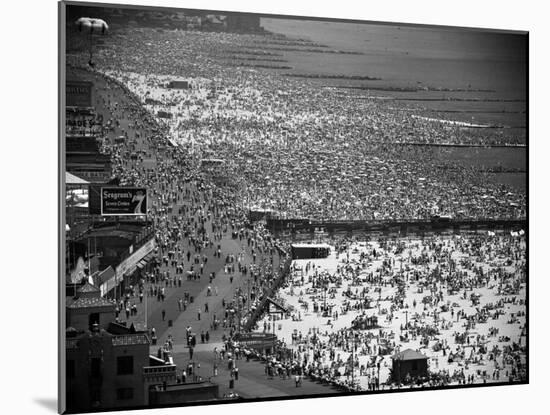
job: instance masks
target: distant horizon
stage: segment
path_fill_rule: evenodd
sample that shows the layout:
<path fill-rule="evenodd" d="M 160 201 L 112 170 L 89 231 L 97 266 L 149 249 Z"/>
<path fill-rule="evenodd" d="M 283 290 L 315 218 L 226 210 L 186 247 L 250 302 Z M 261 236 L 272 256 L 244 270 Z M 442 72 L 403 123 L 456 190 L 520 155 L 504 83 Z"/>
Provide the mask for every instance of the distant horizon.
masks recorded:
<path fill-rule="evenodd" d="M 508 99 L 526 97 L 527 35 L 515 32 L 507 33 L 497 29 L 482 29 L 447 26 L 432 26 L 393 22 L 357 22 L 346 20 L 307 19 L 293 16 L 283 17 L 243 13 L 260 17 L 260 26 L 268 32 L 282 34 L 291 38 L 306 38 L 341 50 L 356 51 L 369 56 L 369 70 L 365 71 L 364 61 L 355 56 L 323 56 L 325 73 L 339 73 L 379 77 L 398 86 L 420 84 L 435 88 L 458 88 L 491 89 Z M 127 12 L 141 12 L 171 15 L 185 10 L 208 14 L 221 14 L 225 12 L 196 9 L 187 9 L 124 7 L 116 5 L 95 6 L 80 5 L 69 7 L 69 19 L 84 11 L 103 12 L 112 17 L 117 9 Z M 288 53 L 292 61 L 297 61 L 296 72 L 312 69 L 314 73 L 323 72 L 318 68 L 311 69 L 312 61 L 305 56 Z M 430 76 L 423 75 L 432 67 L 434 59 L 441 70 L 433 70 Z M 162 28 L 160 21 L 158 27 Z"/>

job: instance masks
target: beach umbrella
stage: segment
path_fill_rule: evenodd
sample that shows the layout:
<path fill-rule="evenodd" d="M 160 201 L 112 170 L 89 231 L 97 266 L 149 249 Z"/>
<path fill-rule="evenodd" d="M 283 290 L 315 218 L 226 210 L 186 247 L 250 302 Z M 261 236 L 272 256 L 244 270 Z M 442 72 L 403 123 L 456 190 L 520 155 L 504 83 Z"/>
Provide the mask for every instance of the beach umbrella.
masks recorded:
<path fill-rule="evenodd" d="M 76 21 L 76 25 L 79 31 L 84 33 L 89 34 L 90 44 L 90 50 L 89 48 L 90 58 L 88 64 L 92 67 L 96 66 L 95 65 L 92 60 L 93 56 L 93 35 L 105 35 L 109 29 L 108 24 L 104 20 L 97 18 L 81 17 Z"/>
<path fill-rule="evenodd" d="M 80 32 L 104 34 L 108 31 L 108 25 L 104 20 L 97 18 L 81 17 L 75 22 Z"/>

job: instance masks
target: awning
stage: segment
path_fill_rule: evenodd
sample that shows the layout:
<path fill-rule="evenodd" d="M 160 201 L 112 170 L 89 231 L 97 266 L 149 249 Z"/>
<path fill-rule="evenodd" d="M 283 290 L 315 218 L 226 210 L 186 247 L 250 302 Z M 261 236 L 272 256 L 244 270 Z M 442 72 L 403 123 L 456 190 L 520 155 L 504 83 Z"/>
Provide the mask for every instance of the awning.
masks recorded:
<path fill-rule="evenodd" d="M 91 184 L 87 181 L 83 179 L 68 172 L 65 172 L 65 177 L 66 185 L 88 185 Z"/>
<path fill-rule="evenodd" d="M 148 253 L 144 258 L 142 258 L 140 262 L 144 262 L 146 263 L 150 261 L 151 261 L 151 260 L 154 256 L 155 255 L 154 252 L 152 252 Z"/>
<path fill-rule="evenodd" d="M 145 267 L 150 260 L 154 257 L 154 252 L 151 252 L 149 253 L 136 264 L 137 268 L 141 269 Z"/>
<path fill-rule="evenodd" d="M 133 266 L 129 268 L 123 273 L 123 277 L 130 277 L 136 270 L 137 263 L 136 266 Z"/>

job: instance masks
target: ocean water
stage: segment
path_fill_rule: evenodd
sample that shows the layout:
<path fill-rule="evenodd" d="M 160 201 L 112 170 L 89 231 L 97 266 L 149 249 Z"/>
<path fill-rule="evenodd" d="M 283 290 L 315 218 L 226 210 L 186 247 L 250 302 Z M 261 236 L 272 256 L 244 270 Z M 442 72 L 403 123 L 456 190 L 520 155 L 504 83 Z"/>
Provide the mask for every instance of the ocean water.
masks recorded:
<path fill-rule="evenodd" d="M 331 49 L 360 52 L 356 55 L 303 52 L 284 52 L 284 57 L 294 69 L 284 71 L 299 74 L 357 75 L 381 78 L 375 81 L 340 79 L 321 79 L 313 81 L 325 86 L 366 87 L 379 89 L 370 92 L 374 95 L 391 97 L 412 110 L 421 108 L 428 117 L 478 124 L 485 124 L 504 127 L 503 132 L 526 138 L 527 116 L 527 39 L 526 35 L 468 29 L 351 23 L 262 18 L 261 25 L 268 31 L 323 44 Z M 452 159 L 468 165 L 484 168 L 503 167 L 510 169 L 526 169 L 528 156 L 525 148 L 452 148 L 436 150 L 442 159 Z M 520 191 L 526 191 L 526 173 L 507 172 L 490 175 L 494 182 L 506 184 Z M 426 88 L 416 92 L 402 92 L 383 90 L 391 87 Z"/>
<path fill-rule="evenodd" d="M 382 81 L 371 81 L 371 85 L 387 85 L 401 86 L 421 85 L 436 88 L 468 88 L 482 90 L 494 90 L 498 98 L 526 100 L 527 56 L 527 38 L 521 35 L 496 33 L 484 31 L 390 25 L 311 21 L 284 19 L 262 19 L 261 24 L 267 30 L 324 44 L 333 49 L 359 52 L 363 55 L 322 54 L 312 53 L 285 53 L 285 57 L 291 62 L 295 72 L 363 75 L 382 78 Z M 477 97 L 483 97 L 482 93 L 476 93 Z"/>

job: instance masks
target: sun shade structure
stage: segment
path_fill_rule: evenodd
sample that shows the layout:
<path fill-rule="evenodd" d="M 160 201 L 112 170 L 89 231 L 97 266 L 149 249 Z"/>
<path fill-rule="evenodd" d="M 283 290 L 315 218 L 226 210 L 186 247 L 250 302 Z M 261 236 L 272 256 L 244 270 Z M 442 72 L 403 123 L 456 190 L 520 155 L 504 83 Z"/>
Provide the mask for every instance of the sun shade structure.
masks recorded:
<path fill-rule="evenodd" d="M 104 34 L 109 30 L 108 24 L 103 20 L 98 18 L 80 17 L 76 22 L 77 27 L 80 32 L 93 33 L 99 33 Z"/>
<path fill-rule="evenodd" d="M 89 34 L 90 41 L 89 56 L 89 60 L 88 62 L 89 66 L 93 68 L 95 65 L 93 61 L 93 35 L 98 34 L 105 35 L 109 29 L 108 25 L 104 20 L 99 18 L 81 17 L 75 22 L 77 27 L 79 31 L 84 33 Z"/>
<path fill-rule="evenodd" d="M 428 357 L 418 352 L 411 349 L 407 349 L 392 356 L 392 374 L 395 381 L 400 383 L 417 378 L 421 378 L 427 376 L 428 372 Z"/>

